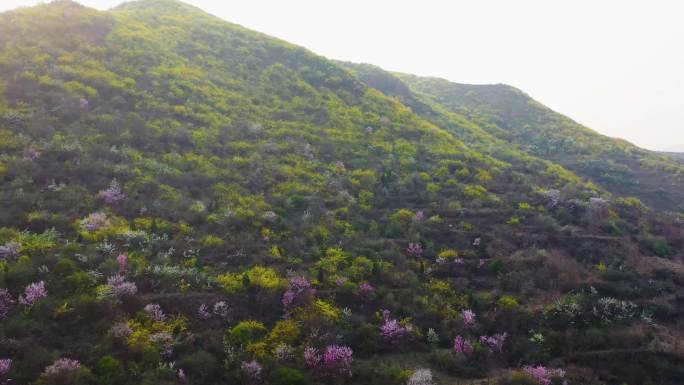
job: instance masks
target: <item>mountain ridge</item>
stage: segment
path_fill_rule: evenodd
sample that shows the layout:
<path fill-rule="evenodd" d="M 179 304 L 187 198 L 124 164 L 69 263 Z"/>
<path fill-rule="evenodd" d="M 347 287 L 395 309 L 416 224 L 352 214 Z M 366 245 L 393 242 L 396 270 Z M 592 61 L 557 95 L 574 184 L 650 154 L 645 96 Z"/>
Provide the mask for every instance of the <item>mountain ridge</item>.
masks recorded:
<path fill-rule="evenodd" d="M 478 124 L 495 137 L 507 141 L 528 154 L 546 159 L 559 164 L 619 195 L 633 195 L 662 209 L 666 208 L 680 210 L 677 206 L 684 196 L 684 169 L 658 154 L 638 147 L 621 138 L 612 138 L 580 125 L 571 119 L 555 112 L 536 101 L 519 89 L 504 84 L 473 85 L 453 83 L 447 80 L 434 77 L 422 77 L 399 73 L 391 73 L 375 67 L 376 77 L 393 77 L 415 92 L 410 98 L 429 104 L 438 105 Z M 348 63 L 349 68 L 366 68 L 366 73 L 360 76 L 372 84 L 367 66 Z M 579 162 L 575 160 L 576 155 L 589 154 L 598 159 Z M 651 191 L 634 182 L 641 179 L 649 186 L 659 186 L 659 190 Z M 387 93 L 392 94 L 392 90 L 384 89 Z"/>

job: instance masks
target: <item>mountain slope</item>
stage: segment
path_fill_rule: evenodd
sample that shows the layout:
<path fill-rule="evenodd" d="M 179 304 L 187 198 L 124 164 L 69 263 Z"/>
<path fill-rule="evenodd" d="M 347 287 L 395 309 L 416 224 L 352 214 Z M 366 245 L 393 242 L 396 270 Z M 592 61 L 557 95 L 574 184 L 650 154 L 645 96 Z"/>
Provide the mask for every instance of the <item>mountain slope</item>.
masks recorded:
<path fill-rule="evenodd" d="M 639 148 L 624 141 L 603 136 L 545 107 L 517 89 L 503 85 L 470 85 L 458 84 L 435 78 L 422 78 L 410 75 L 396 74 L 411 89 L 426 100 L 468 117 L 496 136 L 514 144 L 529 154 L 554 161 L 610 190 L 614 193 L 625 196 L 637 196 L 645 202 L 662 209 L 672 209 L 680 205 L 684 196 L 684 169 L 666 157 Z"/>
<path fill-rule="evenodd" d="M 675 385 L 681 373 L 677 306 L 684 293 L 684 270 L 678 258 L 683 238 L 677 219 L 646 207 L 637 200 L 617 197 L 553 162 L 518 151 L 480 122 L 409 92 L 402 81 L 380 91 L 374 82 L 304 49 L 221 20 L 175 0 L 145 0 L 101 13 L 66 0 L 0 14 L 0 291 L 0 359 L 12 358 L 10 371 L 0 375 L 22 384 L 322 383 L 401 384 L 419 366 L 431 367 L 444 383 L 470 378 L 494 379 L 528 364 L 568 368 L 567 377 L 576 383 L 637 380 Z M 598 364 L 590 358 L 601 353 L 619 364 Z M 457 334 L 471 349 L 453 352 Z M 621 363 L 635 361 L 628 372 Z"/>

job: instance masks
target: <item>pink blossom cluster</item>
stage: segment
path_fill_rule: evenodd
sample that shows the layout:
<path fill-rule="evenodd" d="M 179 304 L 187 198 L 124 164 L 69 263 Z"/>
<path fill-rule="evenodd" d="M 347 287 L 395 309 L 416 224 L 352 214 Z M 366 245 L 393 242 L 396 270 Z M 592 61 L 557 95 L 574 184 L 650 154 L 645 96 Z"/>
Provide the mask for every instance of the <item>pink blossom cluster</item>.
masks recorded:
<path fill-rule="evenodd" d="M 132 282 L 126 281 L 124 276 L 120 275 L 115 275 L 107 278 L 107 285 L 112 293 L 115 297 L 120 298 L 130 296 L 134 296 L 137 292 L 137 286 Z"/>
<path fill-rule="evenodd" d="M 0 359 L 0 385 L 8 384 L 9 383 L 9 379 L 7 377 L 11 368 L 12 363 L 12 359 Z"/>
<path fill-rule="evenodd" d="M 296 298 L 296 294 L 289 290 L 284 293 L 281 301 L 286 311 L 290 309 Z"/>
<path fill-rule="evenodd" d="M 461 312 L 461 314 L 464 326 L 467 328 L 473 328 L 475 325 L 476 319 L 476 315 L 473 311 L 469 309 L 466 309 Z"/>
<path fill-rule="evenodd" d="M 104 190 L 101 190 L 98 194 L 98 198 L 102 199 L 105 203 L 110 204 L 114 204 L 119 202 L 125 199 L 125 195 L 122 190 L 118 182 L 114 179 L 110 184 L 108 188 Z"/>
<path fill-rule="evenodd" d="M 144 310 L 150 318 L 156 322 L 162 322 L 166 320 L 166 316 L 163 310 L 159 304 L 150 303 L 150 304 L 145 305 Z"/>
<path fill-rule="evenodd" d="M 422 257 L 423 249 L 420 243 L 409 243 L 407 248 L 406 250 L 410 255 L 414 257 L 418 258 Z"/>
<path fill-rule="evenodd" d="M 408 324 L 404 325 L 395 319 L 390 319 L 390 312 L 387 310 L 383 310 L 383 317 L 384 323 L 380 328 L 382 337 L 387 341 L 393 343 L 408 336 L 412 334 L 413 330 L 412 325 Z"/>
<path fill-rule="evenodd" d="M 297 303 L 307 303 L 315 294 L 315 290 L 308 279 L 302 276 L 298 276 L 291 279 L 289 283 L 289 289 L 283 294 L 282 301 L 283 307 L 287 311 Z"/>
<path fill-rule="evenodd" d="M 117 262 L 119 266 L 119 272 L 124 273 L 127 269 L 128 255 L 124 253 L 122 253 L 117 256 Z"/>
<path fill-rule="evenodd" d="M 457 353 L 464 354 L 462 355 L 467 356 L 471 354 L 473 350 L 473 347 L 471 343 L 466 339 L 459 335 L 457 335 L 454 340 L 454 351 Z"/>
<path fill-rule="evenodd" d="M 51 365 L 45 368 L 44 373 L 49 376 L 58 376 L 67 374 L 72 373 L 79 370 L 81 365 L 79 361 L 71 359 L 66 358 L 62 358 L 57 360 Z"/>
<path fill-rule="evenodd" d="M 352 376 L 351 367 L 353 360 L 353 352 L 351 348 L 347 346 L 337 345 L 329 345 L 322 356 L 317 349 L 312 347 L 305 348 L 304 353 L 304 359 L 307 367 L 317 370 L 319 375 L 323 377 Z"/>
<path fill-rule="evenodd" d="M 508 335 L 505 331 L 504 333 L 498 333 L 491 336 L 480 336 L 480 343 L 488 347 L 491 350 L 489 351 L 501 353 L 503 352 L 503 347 Z"/>
<path fill-rule="evenodd" d="M 326 351 L 323 357 L 323 364 L 329 373 L 338 374 L 344 376 L 351 376 L 351 365 L 353 361 L 353 352 L 351 348 L 347 346 L 331 345 L 326 348 Z"/>
<path fill-rule="evenodd" d="M 297 294 L 299 294 L 313 290 L 312 286 L 308 279 L 302 276 L 291 278 L 290 283 L 290 290 L 294 291 Z"/>
<path fill-rule="evenodd" d="M 367 283 L 362 283 L 359 287 L 359 293 L 364 297 L 368 297 L 372 296 L 375 292 L 375 289 L 371 284 Z"/>
<path fill-rule="evenodd" d="M 18 257 L 21 250 L 21 244 L 15 241 L 10 241 L 4 245 L 0 246 L 0 260 L 9 260 Z"/>
<path fill-rule="evenodd" d="M 565 371 L 562 369 L 549 369 L 541 365 L 536 366 L 525 366 L 523 369 L 526 373 L 535 378 L 540 384 L 545 385 L 550 385 L 553 377 L 557 377 L 562 378 L 565 376 Z"/>
<path fill-rule="evenodd" d="M 303 353 L 306 366 L 310 368 L 315 368 L 319 366 L 322 360 L 322 357 L 317 349 L 313 347 L 306 347 Z"/>
<path fill-rule="evenodd" d="M 15 303 L 14 299 L 10 294 L 8 290 L 0 287 L 0 320 L 6 318 L 8 313 L 11 308 Z"/>
<path fill-rule="evenodd" d="M 25 289 L 25 293 L 19 297 L 19 303 L 26 306 L 30 308 L 34 306 L 37 301 L 42 298 L 47 297 L 47 292 L 44 281 L 29 284 Z"/>

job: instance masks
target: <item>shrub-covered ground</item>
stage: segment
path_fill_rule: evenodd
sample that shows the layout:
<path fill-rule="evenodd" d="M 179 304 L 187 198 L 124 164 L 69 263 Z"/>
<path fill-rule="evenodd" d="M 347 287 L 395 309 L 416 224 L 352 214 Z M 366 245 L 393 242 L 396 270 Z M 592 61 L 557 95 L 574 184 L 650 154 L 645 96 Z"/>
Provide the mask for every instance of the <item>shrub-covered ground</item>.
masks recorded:
<path fill-rule="evenodd" d="M 64 0 L 0 15 L 0 383 L 33 384 L 304 384 L 323 383 L 427 385 L 431 383 L 572 384 L 679 384 L 684 375 L 681 304 L 684 297 L 681 218 L 623 195 L 600 181 L 512 145 L 490 133 L 481 122 L 423 99 L 401 99 L 356 72 L 293 45 L 232 25 L 174 0 L 146 0 L 101 13 Z"/>

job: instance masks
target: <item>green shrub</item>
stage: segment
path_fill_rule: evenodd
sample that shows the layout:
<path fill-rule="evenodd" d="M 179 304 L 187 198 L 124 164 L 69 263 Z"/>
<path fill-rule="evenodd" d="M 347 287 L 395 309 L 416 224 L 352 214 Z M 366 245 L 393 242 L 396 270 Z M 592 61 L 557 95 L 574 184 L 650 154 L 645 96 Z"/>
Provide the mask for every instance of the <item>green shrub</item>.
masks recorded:
<path fill-rule="evenodd" d="M 245 320 L 247 321 L 242 321 L 235 326 L 229 331 L 229 335 L 232 341 L 238 344 L 246 346 L 248 343 L 253 341 L 262 336 L 267 332 L 267 328 L 261 322 L 253 320 Z"/>
<path fill-rule="evenodd" d="M 209 383 L 208 380 L 214 377 L 215 373 L 218 368 L 218 360 L 210 353 L 204 350 L 198 350 L 181 360 L 180 365 L 191 379 L 192 379 L 193 383 Z"/>
<path fill-rule="evenodd" d="M 100 384 L 105 385 L 115 385 L 124 383 L 126 374 L 125 369 L 119 360 L 110 355 L 103 356 L 97 363 L 96 370 L 97 378 Z"/>
<path fill-rule="evenodd" d="M 674 254 L 673 250 L 670 246 L 665 238 L 661 236 L 655 236 L 647 238 L 646 243 L 648 247 L 652 252 L 658 256 L 663 257 L 668 257 Z"/>
<path fill-rule="evenodd" d="M 505 378 L 500 379 L 497 384 L 500 385 L 539 385 L 539 382 L 534 378 L 526 373 L 519 371 L 517 371 L 510 376 Z"/>
<path fill-rule="evenodd" d="M 279 368 L 275 373 L 275 383 L 278 385 L 304 385 L 308 383 L 306 376 L 301 372 L 295 369 L 289 368 Z"/>

